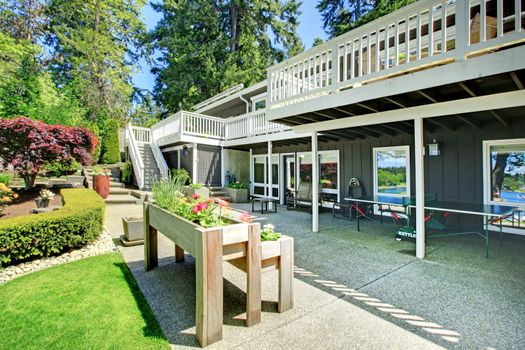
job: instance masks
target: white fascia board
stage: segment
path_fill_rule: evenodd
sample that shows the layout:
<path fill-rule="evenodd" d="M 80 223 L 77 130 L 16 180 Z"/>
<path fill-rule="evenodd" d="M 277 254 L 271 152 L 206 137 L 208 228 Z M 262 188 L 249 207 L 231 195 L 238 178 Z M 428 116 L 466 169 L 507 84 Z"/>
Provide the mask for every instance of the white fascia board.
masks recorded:
<path fill-rule="evenodd" d="M 292 127 L 296 133 L 305 133 L 315 131 L 324 131 L 386 123 L 412 120 L 417 117 L 426 118 L 436 117 L 468 113 L 514 107 L 525 106 L 525 90 L 520 90 L 516 91 L 468 98 L 463 99 L 401 109 L 350 117 L 303 125 Z"/>
<path fill-rule="evenodd" d="M 458 61 L 445 65 L 384 80 L 347 90 L 277 108 L 267 108 L 266 118 L 270 121 L 320 110 L 342 106 L 375 99 L 434 87 L 502 73 L 525 69 L 525 45 L 498 52 L 492 53 L 462 61 Z"/>
<path fill-rule="evenodd" d="M 198 113 L 203 113 L 224 103 L 240 97 L 249 93 L 267 86 L 267 81 L 266 79 L 263 81 L 259 82 L 244 89 L 236 93 L 219 100 L 199 109 L 193 112 Z"/>

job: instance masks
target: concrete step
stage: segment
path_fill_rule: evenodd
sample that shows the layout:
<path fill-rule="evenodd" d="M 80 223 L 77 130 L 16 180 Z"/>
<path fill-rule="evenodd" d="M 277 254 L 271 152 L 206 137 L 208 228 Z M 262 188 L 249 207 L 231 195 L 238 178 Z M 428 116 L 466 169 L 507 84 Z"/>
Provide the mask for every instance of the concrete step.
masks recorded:
<path fill-rule="evenodd" d="M 216 198 L 229 202 L 231 202 L 232 198 L 228 196 L 216 196 L 212 198 Z"/>
<path fill-rule="evenodd" d="M 142 200 L 131 195 L 116 195 L 110 194 L 105 200 L 105 201 L 107 205 L 120 204 L 141 204 Z"/>
<path fill-rule="evenodd" d="M 112 195 L 130 195 L 131 191 L 128 189 L 123 188 L 119 187 L 111 187 L 110 190 L 109 194 Z"/>
<path fill-rule="evenodd" d="M 211 197 L 218 197 L 227 196 L 227 192 L 225 191 L 211 191 L 210 194 Z"/>
<path fill-rule="evenodd" d="M 110 182 L 110 187 L 119 188 L 123 188 L 126 186 L 122 183 L 118 182 Z"/>

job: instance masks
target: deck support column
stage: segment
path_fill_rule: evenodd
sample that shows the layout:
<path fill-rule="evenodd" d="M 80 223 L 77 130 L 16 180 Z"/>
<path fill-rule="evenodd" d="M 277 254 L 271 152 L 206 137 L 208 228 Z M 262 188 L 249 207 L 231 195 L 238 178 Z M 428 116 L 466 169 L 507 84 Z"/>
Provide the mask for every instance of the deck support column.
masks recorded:
<path fill-rule="evenodd" d="M 273 197 L 273 178 L 272 157 L 272 145 L 273 147 L 272 141 L 268 141 L 268 172 L 267 170 L 268 178 L 268 182 L 267 180 L 268 186 L 268 191 L 267 196 L 269 197 Z M 273 208 L 273 204 L 271 201 L 269 204 L 268 202 L 269 208 L 271 211 Z"/>
<path fill-rule="evenodd" d="M 414 118 L 414 133 L 415 155 L 415 181 L 416 193 L 415 197 L 416 201 L 416 257 L 423 259 L 425 256 L 425 206 L 424 199 L 425 201 L 424 178 L 424 154 L 425 152 L 423 118 L 421 117 Z"/>
<path fill-rule="evenodd" d="M 221 176 L 221 187 L 224 187 L 225 185 L 225 152 L 224 147 L 221 147 L 221 151 L 220 155 L 221 159 L 220 164 L 221 162 L 221 172 L 220 170 Z"/>
<path fill-rule="evenodd" d="M 254 181 L 254 176 L 253 154 L 253 150 L 251 147 L 249 150 L 249 195 L 252 195 L 253 197 L 254 191 L 253 183 Z"/>
<path fill-rule="evenodd" d="M 192 174 L 192 182 L 194 183 L 198 183 L 198 177 L 197 173 L 198 171 L 198 147 L 196 143 L 194 143 L 193 146 L 193 155 Z"/>
<path fill-rule="evenodd" d="M 312 232 L 319 232 L 319 172 L 318 149 L 318 138 L 317 131 L 312 131 L 312 149 L 311 153 L 312 163 L 312 222 Z"/>

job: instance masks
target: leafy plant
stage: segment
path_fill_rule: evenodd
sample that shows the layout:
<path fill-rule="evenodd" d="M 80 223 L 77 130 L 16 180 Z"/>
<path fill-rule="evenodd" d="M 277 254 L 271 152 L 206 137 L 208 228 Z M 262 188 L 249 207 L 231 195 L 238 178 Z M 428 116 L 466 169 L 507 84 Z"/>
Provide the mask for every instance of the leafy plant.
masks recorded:
<path fill-rule="evenodd" d="M 102 140 L 102 162 L 105 164 L 112 164 L 116 163 L 120 161 L 119 131 L 119 126 L 117 121 L 113 119 L 110 119 L 105 122 L 104 129 L 104 136 Z"/>
<path fill-rule="evenodd" d="M 110 176 L 111 172 L 110 170 L 101 166 L 95 166 L 93 169 L 93 175 L 97 176 L 101 175 L 106 176 Z"/>
<path fill-rule="evenodd" d="M 229 183 L 229 188 L 234 189 L 247 189 L 247 186 L 243 183 L 239 182 Z"/>
<path fill-rule="evenodd" d="M 2 166 L 12 165 L 14 169 L 24 180 L 26 189 L 32 188 L 37 174 L 46 163 L 60 161 L 69 161 L 73 159 L 84 164 L 90 164 L 92 160 L 92 154 L 98 142 L 94 135 L 85 128 L 75 127 L 67 127 L 60 125 L 50 125 L 24 117 L 18 117 L 13 119 L 0 119 L 0 154 L 0 161 Z"/>
<path fill-rule="evenodd" d="M 10 204 L 13 200 L 14 199 L 18 198 L 18 195 L 11 190 L 13 189 L 9 188 L 6 184 L 0 182 L 0 214 L 4 211 L 8 204 Z"/>
<path fill-rule="evenodd" d="M 55 161 L 47 163 L 44 165 L 47 175 L 54 177 L 60 177 L 66 175 L 71 175 L 80 169 L 81 165 L 73 159 L 67 161 Z"/>
<path fill-rule="evenodd" d="M 182 168 L 180 169 L 173 169 L 171 178 L 177 185 L 182 186 L 183 186 L 191 182 L 191 179 L 189 174 L 187 170 Z"/>
<path fill-rule="evenodd" d="M 12 181 L 14 176 L 12 174 L 8 173 L 0 173 L 0 183 L 2 183 L 7 186 L 9 186 L 11 182 Z"/>
<path fill-rule="evenodd" d="M 261 240 L 264 241 L 275 241 L 281 238 L 281 233 L 279 233 L 274 231 L 275 227 L 270 224 L 266 224 L 268 225 L 264 225 L 263 229 L 261 232 Z"/>
<path fill-rule="evenodd" d="M 63 189 L 61 193 L 64 205 L 61 209 L 51 212 L 34 215 L 26 215 L 0 220 L 0 263 L 5 265 L 35 257 L 49 256 L 55 254 L 93 242 L 102 231 L 105 205 L 104 201 L 94 190 L 84 189 Z"/>
<path fill-rule="evenodd" d="M 130 184 L 132 180 L 133 169 L 131 161 L 127 160 L 125 163 L 125 165 L 121 175 L 121 178 L 124 184 Z"/>
<path fill-rule="evenodd" d="M 39 198 L 45 201 L 46 200 L 52 200 L 55 196 L 55 194 L 51 191 L 47 189 L 44 189 L 39 192 Z"/>
<path fill-rule="evenodd" d="M 195 189 L 202 189 L 204 186 L 204 184 L 200 183 L 192 183 L 188 186 L 190 186 L 190 188 Z"/>

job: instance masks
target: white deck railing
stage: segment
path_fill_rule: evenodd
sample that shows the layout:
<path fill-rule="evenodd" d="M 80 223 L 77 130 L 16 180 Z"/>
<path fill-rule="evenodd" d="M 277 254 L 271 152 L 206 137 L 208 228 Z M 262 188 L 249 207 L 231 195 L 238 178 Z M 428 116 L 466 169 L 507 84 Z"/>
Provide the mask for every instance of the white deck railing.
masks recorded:
<path fill-rule="evenodd" d="M 219 118 L 191 112 L 181 111 L 166 119 L 154 125 L 151 130 L 152 138 L 157 141 L 161 140 L 162 144 L 172 143 L 172 141 L 183 141 L 185 136 L 198 137 L 209 140 L 220 141 L 234 140 L 255 136 L 291 130 L 291 127 L 279 123 L 266 121 L 266 110 L 260 110 L 239 116 L 227 118 Z"/>
<path fill-rule="evenodd" d="M 226 121 L 226 139 L 228 140 L 239 139 L 253 136 L 279 132 L 286 130 L 291 130 L 291 128 L 283 124 L 267 121 L 265 117 L 266 115 L 265 110 L 258 110 L 250 113 L 235 117 L 227 118 Z"/>
<path fill-rule="evenodd" d="M 463 60 L 473 55 L 524 40 L 525 36 L 522 4 L 520 0 L 422 0 L 367 24 L 269 68 L 268 73 L 268 108 L 276 108 L 281 105 L 314 98 L 351 87 L 355 88 L 366 82 L 421 68 L 430 65 Z"/>

